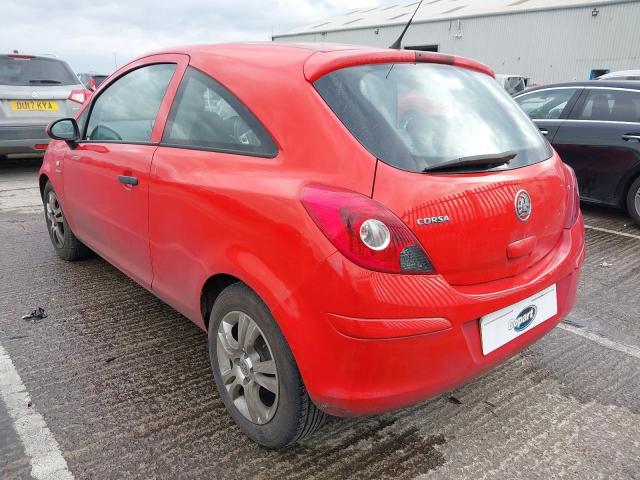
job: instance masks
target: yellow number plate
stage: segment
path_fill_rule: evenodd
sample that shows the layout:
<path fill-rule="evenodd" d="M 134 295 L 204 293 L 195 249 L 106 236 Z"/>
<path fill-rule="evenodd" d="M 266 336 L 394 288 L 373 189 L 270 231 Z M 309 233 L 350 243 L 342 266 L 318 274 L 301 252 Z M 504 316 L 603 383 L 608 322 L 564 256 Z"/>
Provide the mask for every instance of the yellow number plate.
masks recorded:
<path fill-rule="evenodd" d="M 58 102 L 51 100 L 11 100 L 11 109 L 14 111 L 58 111 Z"/>

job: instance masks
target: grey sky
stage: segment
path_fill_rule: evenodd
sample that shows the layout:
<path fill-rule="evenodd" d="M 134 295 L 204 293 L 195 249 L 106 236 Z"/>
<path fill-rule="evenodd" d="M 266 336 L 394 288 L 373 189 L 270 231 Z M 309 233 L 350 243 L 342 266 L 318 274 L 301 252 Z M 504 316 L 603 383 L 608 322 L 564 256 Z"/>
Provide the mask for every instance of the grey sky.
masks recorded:
<path fill-rule="evenodd" d="M 0 10 L 3 19 L 0 31 L 0 53 L 8 53 L 16 49 L 22 53 L 55 54 L 68 61 L 76 72 L 93 70 L 108 73 L 114 69 L 114 51 L 119 66 L 145 52 L 173 45 L 193 43 L 210 43 L 249 40 L 269 40 L 272 33 L 281 32 L 358 7 L 374 6 L 385 1 L 375 0 L 185 0 L 171 1 L 134 0 L 0 0 Z"/>

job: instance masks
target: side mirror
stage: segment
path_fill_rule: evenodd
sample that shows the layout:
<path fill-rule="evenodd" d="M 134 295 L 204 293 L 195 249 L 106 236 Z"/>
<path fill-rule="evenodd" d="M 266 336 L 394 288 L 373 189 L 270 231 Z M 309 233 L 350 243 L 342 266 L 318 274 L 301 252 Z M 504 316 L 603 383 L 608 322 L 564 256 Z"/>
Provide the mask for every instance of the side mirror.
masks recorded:
<path fill-rule="evenodd" d="M 53 139 L 58 140 L 62 140 L 68 143 L 71 148 L 75 147 L 80 137 L 79 129 L 76 120 L 73 118 L 62 118 L 51 123 L 46 130 L 48 136 Z"/>

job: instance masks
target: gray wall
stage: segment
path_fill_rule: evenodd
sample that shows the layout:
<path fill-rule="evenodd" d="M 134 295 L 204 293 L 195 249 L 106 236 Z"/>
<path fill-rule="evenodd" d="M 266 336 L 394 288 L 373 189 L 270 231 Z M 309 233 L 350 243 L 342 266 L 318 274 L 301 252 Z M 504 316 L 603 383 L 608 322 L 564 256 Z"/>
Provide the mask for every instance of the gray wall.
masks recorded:
<path fill-rule="evenodd" d="M 487 64 L 498 73 L 521 74 L 541 83 L 588 79 L 591 69 L 607 68 L 613 70 L 640 69 L 640 2 L 598 6 L 599 16 L 592 17 L 592 7 L 542 11 L 416 24 L 412 25 L 404 38 L 403 46 L 438 44 L 440 52 L 470 57 Z M 387 47 L 394 41 L 402 30 L 401 26 L 379 27 L 379 34 L 374 34 L 374 28 L 358 29 L 333 32 L 274 37 L 274 41 L 334 42 Z"/>

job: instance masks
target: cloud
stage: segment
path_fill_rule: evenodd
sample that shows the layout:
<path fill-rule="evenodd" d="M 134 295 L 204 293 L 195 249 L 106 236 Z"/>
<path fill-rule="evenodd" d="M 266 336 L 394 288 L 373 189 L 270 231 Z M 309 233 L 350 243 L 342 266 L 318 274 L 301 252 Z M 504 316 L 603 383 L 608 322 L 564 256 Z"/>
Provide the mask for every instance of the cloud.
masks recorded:
<path fill-rule="evenodd" d="M 174 45 L 198 43 L 211 43 L 252 40 L 270 40 L 271 34 L 282 32 L 356 8 L 377 5 L 380 0 L 192 0 L 164 1 L 142 0 L 85 1 L 57 0 L 0 0 L 3 23 L 0 33 L 0 54 L 18 50 L 22 53 L 54 54 L 67 61 L 77 73 L 91 70 L 109 73 L 114 69 L 114 51 L 119 66 L 146 52 Z"/>

